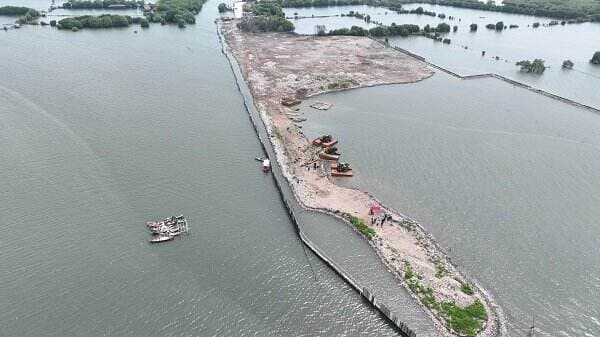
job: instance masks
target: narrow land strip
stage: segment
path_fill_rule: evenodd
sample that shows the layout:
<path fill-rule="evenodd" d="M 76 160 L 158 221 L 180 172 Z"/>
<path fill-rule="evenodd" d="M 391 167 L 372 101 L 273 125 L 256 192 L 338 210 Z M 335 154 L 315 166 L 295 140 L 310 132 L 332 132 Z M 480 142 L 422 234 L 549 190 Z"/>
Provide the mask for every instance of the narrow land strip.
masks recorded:
<path fill-rule="evenodd" d="M 241 33 L 234 21 L 221 23 L 220 28 L 239 65 L 273 141 L 279 162 L 299 202 L 306 208 L 323 211 L 342 217 L 368 239 L 384 262 L 408 290 L 423 306 L 437 324 L 441 335 L 493 336 L 502 331 L 495 306 L 484 291 L 465 278 L 419 224 L 388 208 L 383 209 L 393 217 L 384 224 L 375 225 L 369 211 L 370 205 L 381 205 L 376 199 L 364 192 L 338 186 L 321 170 L 307 170 L 306 165 L 315 161 L 318 153 L 290 116 L 291 110 L 281 104 L 282 100 L 300 100 L 313 95 L 336 90 L 397 83 L 411 83 L 431 77 L 435 73 L 426 63 L 396 51 L 368 38 L 347 36 L 318 38 L 278 33 Z"/>

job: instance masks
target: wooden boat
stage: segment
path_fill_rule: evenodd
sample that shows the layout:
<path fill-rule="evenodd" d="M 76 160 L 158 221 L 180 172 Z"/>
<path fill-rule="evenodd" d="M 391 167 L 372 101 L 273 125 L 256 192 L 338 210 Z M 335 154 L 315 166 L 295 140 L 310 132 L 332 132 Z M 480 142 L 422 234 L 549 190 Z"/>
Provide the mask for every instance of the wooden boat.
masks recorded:
<path fill-rule="evenodd" d="M 339 142 L 335 139 L 333 139 L 330 135 L 329 137 L 329 141 L 324 142 L 323 139 L 326 136 L 322 136 L 317 138 L 312 141 L 312 144 L 316 146 L 320 146 L 323 148 L 331 147 L 332 146 L 337 144 Z"/>
<path fill-rule="evenodd" d="M 326 153 L 323 151 L 322 151 L 318 153 L 319 158 L 323 159 L 328 160 L 336 161 L 339 160 L 340 154 L 330 154 Z"/>

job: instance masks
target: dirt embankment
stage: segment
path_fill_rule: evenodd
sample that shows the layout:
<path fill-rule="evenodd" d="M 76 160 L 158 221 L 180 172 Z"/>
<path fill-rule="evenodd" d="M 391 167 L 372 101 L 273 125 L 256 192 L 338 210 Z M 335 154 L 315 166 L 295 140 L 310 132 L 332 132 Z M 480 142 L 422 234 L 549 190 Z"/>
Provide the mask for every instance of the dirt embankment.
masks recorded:
<path fill-rule="evenodd" d="M 369 214 L 369 206 L 381 204 L 367 193 L 338 186 L 328 174 L 328 165 L 317 158 L 318 148 L 312 145 L 295 122 L 297 118 L 293 110 L 282 105 L 282 100 L 291 102 L 324 92 L 385 84 L 417 82 L 435 74 L 425 63 L 396 51 L 368 38 L 343 36 L 333 37 L 314 37 L 277 33 L 248 34 L 240 32 L 233 21 L 221 23 L 222 32 L 238 63 L 253 95 L 255 103 L 274 141 L 279 162 L 299 201 L 306 208 L 321 210 L 362 221 L 375 233 L 371 240 L 372 245 L 389 269 L 395 273 L 409 291 L 423 306 L 439 328 L 440 335 L 453 336 L 457 331 L 465 333 L 464 327 L 457 328 L 456 312 L 466 308 L 485 310 L 487 319 L 479 315 L 484 325 L 478 336 L 497 336 L 501 329 L 494 305 L 481 289 L 470 282 L 459 272 L 420 225 L 389 208 L 383 208 L 385 213 L 391 214 L 391 219 L 380 225 L 382 216 Z M 313 169 L 315 161 L 319 168 Z"/>

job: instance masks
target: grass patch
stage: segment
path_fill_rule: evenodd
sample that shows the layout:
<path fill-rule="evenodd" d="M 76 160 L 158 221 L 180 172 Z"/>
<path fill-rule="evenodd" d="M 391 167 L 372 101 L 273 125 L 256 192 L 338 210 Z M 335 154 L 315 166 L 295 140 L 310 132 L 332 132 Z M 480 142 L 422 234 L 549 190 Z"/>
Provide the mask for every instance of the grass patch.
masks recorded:
<path fill-rule="evenodd" d="M 461 282 L 461 291 L 466 294 L 469 295 L 473 295 L 474 293 L 473 289 L 472 288 L 469 284 L 465 282 Z"/>
<path fill-rule="evenodd" d="M 442 278 L 445 276 L 449 274 L 449 272 L 446 268 L 437 257 L 435 258 L 431 258 L 430 261 L 431 262 L 434 264 L 436 271 L 435 277 L 438 278 Z"/>
<path fill-rule="evenodd" d="M 391 219 L 393 220 L 392 221 L 409 232 L 411 232 L 415 231 L 416 227 L 415 223 L 409 221 L 404 219 L 400 220 Z"/>
<path fill-rule="evenodd" d="M 370 227 L 365 224 L 362 220 L 354 216 L 349 216 L 349 220 L 357 229 L 360 233 L 364 235 L 370 240 L 374 239 L 373 238 L 376 234 L 374 230 Z"/>
<path fill-rule="evenodd" d="M 434 294 L 432 288 L 423 286 L 420 282 L 418 278 L 411 278 L 408 283 L 409 287 L 420 299 L 423 304 L 427 307 L 434 310 L 438 311 L 440 310 L 440 306 Z"/>
<path fill-rule="evenodd" d="M 327 87 L 329 90 L 340 89 L 344 89 L 357 86 L 360 85 L 358 84 L 360 83 L 353 79 L 342 79 L 344 80 L 340 80 L 333 82 L 329 83 Z"/>
<path fill-rule="evenodd" d="M 478 299 L 476 302 L 464 308 L 460 308 L 453 303 L 446 302 L 441 304 L 441 312 L 445 317 L 451 329 L 460 334 L 467 337 L 475 337 L 485 321 L 487 320 L 487 313 L 482 303 Z"/>
<path fill-rule="evenodd" d="M 469 337 L 475 337 L 482 327 L 487 318 L 487 313 L 482 303 L 478 300 L 472 304 L 464 308 L 459 307 L 455 304 L 450 302 L 439 302 L 435 296 L 432 288 L 424 286 L 420 281 L 421 275 L 413 271 L 412 267 L 408 261 L 404 261 L 404 277 L 407 281 L 409 288 L 420 300 L 424 305 L 439 315 L 447 324 L 450 330 L 462 336 Z M 462 287 L 466 286 L 473 293 L 472 288 L 467 283 L 461 282 Z"/>
<path fill-rule="evenodd" d="M 412 267 L 408 261 L 404 261 L 404 275 L 405 279 L 409 280 L 410 279 L 414 276 L 415 276 L 413 271 L 412 268 Z"/>

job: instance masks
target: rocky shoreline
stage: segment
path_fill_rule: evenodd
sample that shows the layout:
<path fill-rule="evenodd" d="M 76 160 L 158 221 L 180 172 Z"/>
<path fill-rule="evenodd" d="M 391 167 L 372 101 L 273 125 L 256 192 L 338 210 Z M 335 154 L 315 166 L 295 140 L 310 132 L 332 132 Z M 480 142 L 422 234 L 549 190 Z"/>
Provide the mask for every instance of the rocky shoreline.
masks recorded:
<path fill-rule="evenodd" d="M 281 105 L 281 101 L 285 96 L 301 100 L 311 96 L 337 90 L 387 84 L 416 82 L 432 76 L 435 72 L 424 63 L 395 51 L 367 38 L 343 37 L 313 38 L 278 33 L 242 34 L 233 21 L 220 23 L 219 28 L 237 61 L 254 98 L 254 102 L 269 133 L 280 165 L 299 203 L 305 208 L 330 214 L 342 219 L 351 225 L 366 224 L 375 234 L 365 236 L 390 271 L 394 273 L 407 290 L 423 307 L 435 323 L 441 336 L 471 335 L 460 332 L 451 313 L 466 308 L 484 309 L 485 317 L 481 317 L 482 324 L 477 335 L 489 337 L 503 335 L 501 311 L 483 289 L 469 280 L 453 265 L 448 257 L 421 225 L 380 202 L 366 192 L 337 186 L 323 170 L 305 170 L 306 163 L 314 162 L 317 151 L 304 136 L 301 130 L 285 113 L 291 110 Z M 373 225 L 373 217 L 369 213 L 369 205 L 380 205 L 391 217 L 385 224 Z"/>

